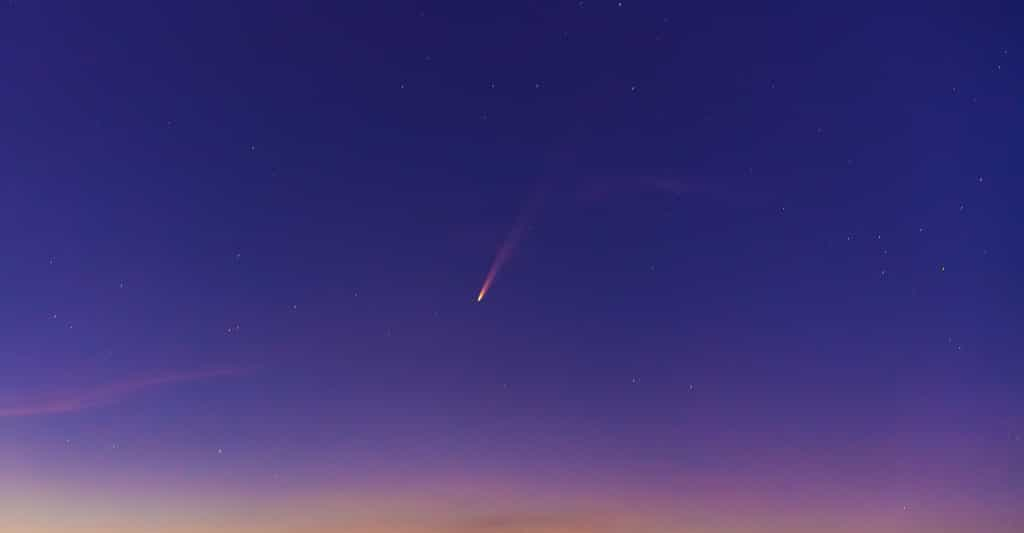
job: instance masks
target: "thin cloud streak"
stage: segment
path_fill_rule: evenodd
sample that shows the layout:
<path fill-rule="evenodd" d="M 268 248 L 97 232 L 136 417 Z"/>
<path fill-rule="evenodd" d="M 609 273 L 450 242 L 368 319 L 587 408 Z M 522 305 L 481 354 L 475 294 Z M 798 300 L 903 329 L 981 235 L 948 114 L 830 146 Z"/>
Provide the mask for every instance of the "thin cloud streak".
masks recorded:
<path fill-rule="evenodd" d="M 200 381 L 243 374 L 246 370 L 235 368 L 223 368 L 199 371 L 169 373 L 106 384 L 89 389 L 70 392 L 22 405 L 10 406 L 0 406 L 0 418 L 25 417 L 69 413 L 106 406 L 116 403 L 125 397 L 140 393 L 148 389 L 175 384 Z"/>

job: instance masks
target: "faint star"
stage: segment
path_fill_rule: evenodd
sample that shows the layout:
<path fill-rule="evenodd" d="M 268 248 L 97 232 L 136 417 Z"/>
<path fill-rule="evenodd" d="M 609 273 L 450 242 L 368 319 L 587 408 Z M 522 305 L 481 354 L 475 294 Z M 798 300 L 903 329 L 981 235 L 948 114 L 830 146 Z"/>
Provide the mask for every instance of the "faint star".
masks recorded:
<path fill-rule="evenodd" d="M 256 148 L 254 144 L 253 144 L 249 146 L 250 150 L 251 151 L 255 151 Z"/>

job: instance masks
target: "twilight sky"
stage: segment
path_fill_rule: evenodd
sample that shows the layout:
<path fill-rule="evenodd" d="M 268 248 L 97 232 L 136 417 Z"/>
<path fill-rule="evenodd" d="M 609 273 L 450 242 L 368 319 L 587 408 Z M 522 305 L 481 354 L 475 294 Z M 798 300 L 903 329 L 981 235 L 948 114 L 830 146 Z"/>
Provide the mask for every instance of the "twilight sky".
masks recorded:
<path fill-rule="evenodd" d="M 1016 2 L 922 3 L 903 12 L 855 2 L 705 3 L 652 0 L 457 2 L 81 2 L 9 0 L 0 9 L 0 529 L 22 533 L 334 533 L 608 533 L 1015 532 L 1024 530 L 1024 246 L 1024 12 Z"/>

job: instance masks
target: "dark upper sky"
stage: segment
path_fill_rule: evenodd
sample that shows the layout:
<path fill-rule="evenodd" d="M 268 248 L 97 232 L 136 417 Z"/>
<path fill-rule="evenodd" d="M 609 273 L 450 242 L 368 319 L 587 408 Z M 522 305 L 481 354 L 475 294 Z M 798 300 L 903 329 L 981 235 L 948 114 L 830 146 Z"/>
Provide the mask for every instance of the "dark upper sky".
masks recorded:
<path fill-rule="evenodd" d="M 589 514 L 525 521 L 542 506 L 528 496 L 549 489 L 584 506 L 609 500 L 672 524 L 663 531 L 761 531 L 717 509 L 750 504 L 753 522 L 798 532 L 809 523 L 871 524 L 874 531 L 934 531 L 935 525 L 1012 532 L 1023 485 L 1022 182 L 1024 15 L 1014 3 L 924 4 L 904 11 L 814 2 L 701 4 L 662 1 L 500 2 L 49 2 L 13 0 L 0 7 L 0 468 L 0 498 L 19 494 L 36 513 L 4 525 L 31 532 L 72 531 L 41 518 L 87 491 L 110 510 L 72 512 L 70 523 L 132 529 L 115 503 L 134 497 L 141 524 L 171 514 L 184 530 L 253 530 L 230 514 L 259 500 L 281 509 L 401 482 L 413 495 L 385 488 L 379 498 L 403 509 L 428 496 L 431 517 L 453 500 L 430 491 L 507 487 L 480 506 L 453 511 L 463 530 L 596 531 Z M 335 508 L 320 512 L 311 532 L 340 526 Z M 700 509 L 673 515 L 680 500 L 706 502 Z M 483 302 L 475 301 L 490 267 L 494 275 Z M 807 501 L 822 504 L 822 518 L 805 515 Z"/>

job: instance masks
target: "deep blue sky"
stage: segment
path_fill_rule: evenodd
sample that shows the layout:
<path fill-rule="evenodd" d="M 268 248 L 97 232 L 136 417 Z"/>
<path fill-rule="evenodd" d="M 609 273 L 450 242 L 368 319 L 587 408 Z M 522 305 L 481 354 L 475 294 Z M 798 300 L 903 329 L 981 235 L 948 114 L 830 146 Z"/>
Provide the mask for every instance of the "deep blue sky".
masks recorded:
<path fill-rule="evenodd" d="M 1020 496 L 1022 467 L 1022 234 L 1023 15 L 1013 3 L 922 4 L 899 15 L 863 4 L 789 3 L 770 10 L 754 2 L 720 5 L 654 1 L 516 2 L 128 2 L 76 3 L 13 0 L 0 8 L 0 411 L 0 450 L 20 475 L 53 483 L 82 474 L 90 479 L 157 476 L 177 459 L 202 488 L 231 479 L 252 487 L 350 487 L 338 478 L 351 467 L 366 475 L 478 475 L 498 484 L 509 471 L 528 478 L 553 466 L 609 480 L 648 483 L 664 499 L 675 495 L 671 477 L 704 474 L 772 483 L 774 470 L 828 472 L 833 483 L 900 472 L 900 496 L 913 506 L 955 484 L 971 494 L 971 505 L 995 507 Z M 489 266 L 518 223 L 523 232 L 483 302 L 473 302 Z M 116 445 L 134 450 L 123 466 L 100 452 Z M 937 464 L 952 471 L 946 485 L 935 480 Z M 78 455 L 65 456 L 68 442 L 82 442 Z"/>

